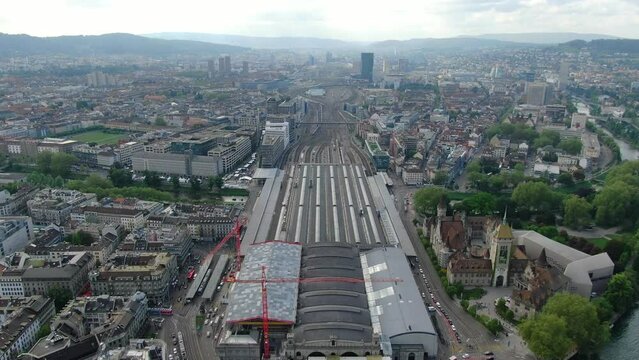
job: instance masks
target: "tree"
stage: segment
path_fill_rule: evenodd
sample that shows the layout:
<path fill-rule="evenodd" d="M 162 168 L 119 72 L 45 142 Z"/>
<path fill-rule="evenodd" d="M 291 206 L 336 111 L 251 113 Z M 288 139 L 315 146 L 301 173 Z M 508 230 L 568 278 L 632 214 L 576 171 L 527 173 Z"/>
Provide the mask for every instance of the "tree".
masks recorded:
<path fill-rule="evenodd" d="M 472 214 L 481 215 L 492 215 L 496 208 L 496 201 L 494 196 L 488 193 L 484 192 L 479 192 L 463 200 L 462 204 L 467 211 Z"/>
<path fill-rule="evenodd" d="M 95 174 L 91 174 L 85 179 L 85 183 L 87 187 L 94 188 L 109 188 L 113 187 L 113 185 L 110 180 L 102 177 L 102 176 Z"/>
<path fill-rule="evenodd" d="M 530 210 L 542 212 L 545 211 L 549 211 L 555 208 L 558 202 L 558 195 L 554 193 L 548 185 L 542 182 L 525 182 L 518 185 L 513 192 L 511 198 L 518 206 L 526 208 Z"/>
<path fill-rule="evenodd" d="M 580 229 L 590 224 L 592 220 L 591 218 L 592 206 L 583 198 L 573 195 L 564 200 L 564 225 L 574 229 Z"/>
<path fill-rule="evenodd" d="M 494 335 L 498 334 L 499 332 L 503 331 L 503 325 L 496 319 L 490 319 L 486 324 L 487 329 Z"/>
<path fill-rule="evenodd" d="M 448 176 L 447 172 L 441 170 L 436 172 L 432 182 L 433 182 L 434 185 L 445 185 L 446 182 L 448 178 Z"/>
<path fill-rule="evenodd" d="M 436 213 L 437 206 L 439 202 L 442 197 L 446 197 L 447 191 L 441 188 L 434 187 L 432 188 L 423 188 L 415 192 L 413 199 L 415 209 L 418 213 L 431 215 Z"/>
<path fill-rule="evenodd" d="M 606 253 L 607 253 L 613 262 L 617 263 L 621 258 L 623 253 L 629 250 L 629 246 L 622 241 L 618 239 L 612 239 L 607 242 L 605 248 Z"/>
<path fill-rule="evenodd" d="M 68 235 L 65 237 L 64 241 L 70 243 L 74 245 L 80 245 L 87 246 L 93 243 L 94 241 L 93 235 L 91 233 L 81 230 L 78 231 L 78 232 Z"/>
<path fill-rule="evenodd" d="M 611 319 L 614 312 L 614 308 L 610 303 L 605 297 L 599 297 L 591 301 L 595 306 L 597 310 L 597 314 L 600 321 L 605 322 L 603 321 L 608 321 Z"/>
<path fill-rule="evenodd" d="M 583 181 L 585 178 L 585 174 L 583 170 L 582 169 L 578 169 L 574 171 L 572 175 L 573 175 L 573 178 L 577 181 Z"/>
<path fill-rule="evenodd" d="M 131 172 L 126 169 L 120 168 L 113 166 L 109 171 L 108 177 L 111 181 L 114 186 L 119 187 L 124 187 L 129 186 L 133 183 L 132 176 Z"/>
<path fill-rule="evenodd" d="M 560 135 L 557 131 L 551 130 L 542 130 L 542 131 L 538 138 L 533 142 L 534 147 L 538 148 L 542 148 L 549 145 L 555 147 L 560 143 L 561 139 Z"/>
<path fill-rule="evenodd" d="M 145 178 L 144 179 L 144 183 L 148 186 L 154 188 L 158 188 L 162 185 L 162 181 L 157 173 L 146 170 L 144 173 Z"/>
<path fill-rule="evenodd" d="M 45 337 L 49 335 L 51 332 L 50 326 L 49 324 L 46 324 L 42 325 L 36 334 L 36 339 L 40 339 Z"/>
<path fill-rule="evenodd" d="M 63 153 L 56 153 L 52 155 L 51 160 L 50 168 L 52 176 L 60 176 L 64 178 L 68 177 L 71 171 L 72 166 L 77 163 L 78 159 L 74 156 L 69 154 Z"/>
<path fill-rule="evenodd" d="M 616 312 L 622 313 L 633 307 L 635 300 L 635 291 L 633 283 L 630 277 L 625 272 L 621 273 L 615 274 L 609 282 L 606 290 L 604 296 L 612 306 Z"/>
<path fill-rule="evenodd" d="M 570 138 L 561 141 L 558 146 L 559 148 L 572 155 L 578 155 L 581 151 L 582 147 L 582 143 L 580 139 L 574 138 Z"/>
<path fill-rule="evenodd" d="M 585 354 L 589 354 L 595 351 L 609 339 L 610 335 L 610 330 L 606 323 L 602 323 L 599 319 L 596 307 L 586 298 L 582 296 L 565 292 L 561 292 L 552 296 L 545 305 L 542 310 L 543 314 L 552 314 L 564 319 L 568 325 L 567 332 L 568 336 L 577 346 L 580 352 Z"/>
<path fill-rule="evenodd" d="M 166 126 L 167 124 L 166 120 L 161 116 L 157 116 L 154 122 L 155 125 L 158 126 Z"/>
<path fill-rule="evenodd" d="M 43 174 L 51 174 L 51 165 L 53 153 L 49 151 L 46 151 L 39 153 L 36 158 L 36 165 L 39 172 Z"/>
<path fill-rule="evenodd" d="M 639 206 L 639 188 L 629 185 L 623 181 L 619 181 L 609 184 L 607 179 L 606 184 L 600 192 L 594 198 L 593 204 L 597 209 L 595 216 L 596 223 L 603 226 L 614 226 L 627 222 L 632 224 L 636 221 L 638 214 L 637 206 Z"/>
<path fill-rule="evenodd" d="M 215 177 L 209 177 L 208 180 L 208 186 L 209 190 L 212 190 L 215 186 L 215 188 L 220 189 L 223 187 L 224 183 L 224 181 L 222 177 L 218 176 L 213 176 Z"/>
<path fill-rule="evenodd" d="M 574 182 L 572 174 L 565 172 L 563 172 L 558 176 L 557 181 L 562 184 L 566 186 L 570 186 L 574 185 Z"/>
<path fill-rule="evenodd" d="M 58 312 L 73 298 L 73 294 L 69 289 L 58 286 L 53 286 L 47 291 L 47 296 L 54 300 L 55 307 Z"/>
<path fill-rule="evenodd" d="M 196 198 L 199 197 L 201 189 L 201 180 L 194 177 L 191 177 L 189 181 L 190 182 L 191 192 L 192 196 Z"/>
<path fill-rule="evenodd" d="M 546 314 L 542 314 L 534 318 L 526 320 L 519 325 L 520 334 L 525 341 L 532 352 L 538 357 L 545 360 L 563 360 L 574 347 L 574 343 L 568 335 L 568 326 L 566 320 L 554 314 Z"/>
<path fill-rule="evenodd" d="M 171 180 L 173 189 L 175 192 L 179 192 L 180 186 L 180 182 L 178 177 L 177 176 L 173 176 Z"/>

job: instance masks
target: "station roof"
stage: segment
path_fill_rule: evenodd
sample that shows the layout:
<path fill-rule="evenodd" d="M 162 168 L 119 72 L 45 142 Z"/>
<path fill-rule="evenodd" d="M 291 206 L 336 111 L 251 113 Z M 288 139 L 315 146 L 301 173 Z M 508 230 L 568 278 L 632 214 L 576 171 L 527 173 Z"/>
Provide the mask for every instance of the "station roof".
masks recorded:
<path fill-rule="evenodd" d="M 367 341 L 372 341 L 372 333 L 371 320 L 364 283 L 334 282 L 306 282 L 300 285 L 297 320 L 294 332 L 296 342 L 303 342 L 324 341 L 332 336 L 336 336 L 339 340 L 356 342 Z M 345 243 L 315 243 L 304 247 L 302 255 L 302 277 L 306 279 L 320 277 L 338 277 L 363 279 L 362 270 L 357 248 Z"/>
<path fill-rule="evenodd" d="M 296 318 L 298 288 L 299 284 L 297 281 L 289 282 L 268 282 L 268 279 L 298 279 L 300 275 L 300 260 L 303 247 L 297 243 L 275 242 L 265 242 L 250 246 L 245 256 L 241 270 L 237 275 L 238 280 L 256 280 L 255 284 L 236 282 L 231 292 L 227 317 L 227 323 L 261 320 L 262 316 L 262 294 L 261 290 L 262 266 L 266 267 L 268 308 L 269 316 L 269 321 L 294 323 Z"/>
<path fill-rule="evenodd" d="M 383 334 L 383 339 L 388 339 L 392 342 L 394 337 L 410 333 L 419 333 L 437 336 L 404 253 L 401 248 L 378 248 L 360 254 L 370 309 L 372 314 L 372 323 L 374 332 Z M 398 278 L 403 281 L 389 282 L 370 282 L 371 277 L 382 278 Z"/>

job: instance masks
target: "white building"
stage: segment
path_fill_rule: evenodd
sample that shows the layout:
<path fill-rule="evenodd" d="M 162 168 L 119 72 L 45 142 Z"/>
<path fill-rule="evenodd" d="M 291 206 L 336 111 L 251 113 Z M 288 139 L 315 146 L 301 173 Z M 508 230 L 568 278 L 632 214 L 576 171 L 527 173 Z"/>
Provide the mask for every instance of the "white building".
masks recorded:
<path fill-rule="evenodd" d="M 141 152 L 145 150 L 143 143 L 133 141 L 129 142 L 123 144 L 118 148 L 114 151 L 116 155 L 116 161 L 117 161 L 124 165 L 131 165 L 132 160 L 131 159 L 132 155 L 137 152 Z"/>
<path fill-rule="evenodd" d="M 285 122 L 273 122 L 267 121 L 265 126 L 265 130 L 264 135 L 268 135 L 281 136 L 284 142 L 284 148 L 287 148 L 290 142 L 291 142 L 289 128 L 289 123 Z"/>
<path fill-rule="evenodd" d="M 8 256 L 18 251 L 22 251 L 25 247 L 35 239 L 33 231 L 33 225 L 30 217 L 22 216 L 17 217 L 4 217 L 0 218 L 0 256 Z"/>

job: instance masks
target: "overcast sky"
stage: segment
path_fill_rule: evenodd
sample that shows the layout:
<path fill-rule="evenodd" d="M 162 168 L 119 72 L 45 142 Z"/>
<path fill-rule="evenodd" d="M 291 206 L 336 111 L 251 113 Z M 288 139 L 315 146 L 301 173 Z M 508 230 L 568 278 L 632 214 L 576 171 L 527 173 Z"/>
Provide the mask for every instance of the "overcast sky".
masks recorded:
<path fill-rule="evenodd" d="M 197 32 L 262 36 L 307 36 L 366 41 L 428 37 L 444 37 L 493 33 L 540 32 L 565 32 L 598 33 L 639 39 L 639 0 L 178 0 L 0 0 L 0 32 L 48 36 L 124 32 L 138 34 L 158 32 Z"/>

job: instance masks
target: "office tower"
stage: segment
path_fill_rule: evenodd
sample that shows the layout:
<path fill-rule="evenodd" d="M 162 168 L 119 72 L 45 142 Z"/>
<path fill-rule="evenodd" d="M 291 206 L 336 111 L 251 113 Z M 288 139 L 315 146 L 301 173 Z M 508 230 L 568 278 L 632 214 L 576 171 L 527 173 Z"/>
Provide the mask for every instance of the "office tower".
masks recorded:
<path fill-rule="evenodd" d="M 218 70 L 220 75 L 224 75 L 225 73 L 225 58 L 223 57 L 219 57 L 218 62 Z"/>
<path fill-rule="evenodd" d="M 227 54 L 224 58 L 225 72 L 225 74 L 230 74 L 231 72 L 231 57 L 228 55 Z"/>
<path fill-rule="evenodd" d="M 561 90 L 565 90 L 568 85 L 569 81 L 569 74 L 570 66 L 568 62 L 563 61 L 560 63 L 559 74 L 559 89 Z"/>
<path fill-rule="evenodd" d="M 332 62 L 333 58 L 332 57 L 332 53 L 330 52 L 326 52 L 326 63 L 328 63 Z"/>
<path fill-rule="evenodd" d="M 541 106 L 545 105 L 547 96 L 547 84 L 540 82 L 527 82 L 525 90 L 526 99 L 526 103 L 533 105 Z"/>
<path fill-rule="evenodd" d="M 361 53 L 361 78 L 372 82 L 373 78 L 374 53 Z"/>
<path fill-rule="evenodd" d="M 408 59 L 399 59 L 398 62 L 398 68 L 399 72 L 404 73 L 408 72 L 409 70 L 409 64 Z"/>
<path fill-rule="evenodd" d="M 248 61 L 243 61 L 242 66 L 242 73 L 244 74 L 248 74 L 249 70 L 249 65 Z"/>
<path fill-rule="evenodd" d="M 212 78 L 215 72 L 215 63 L 214 59 L 211 59 L 207 61 L 207 65 L 208 77 L 210 79 Z"/>

